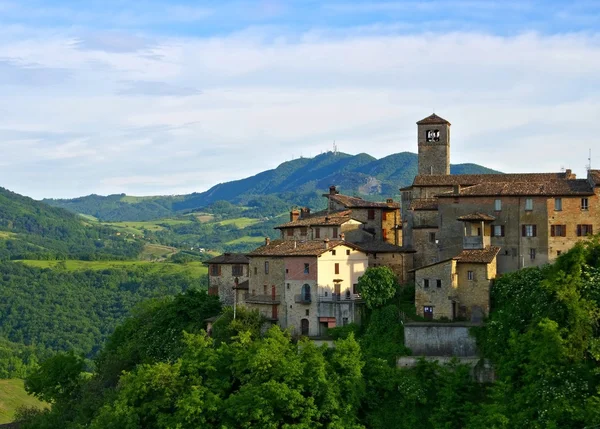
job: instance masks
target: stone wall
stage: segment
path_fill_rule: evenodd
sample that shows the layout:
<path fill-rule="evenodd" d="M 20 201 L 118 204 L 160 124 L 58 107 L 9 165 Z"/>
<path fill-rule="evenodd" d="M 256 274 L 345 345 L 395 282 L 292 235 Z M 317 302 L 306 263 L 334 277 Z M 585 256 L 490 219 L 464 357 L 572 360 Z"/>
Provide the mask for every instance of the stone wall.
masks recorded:
<path fill-rule="evenodd" d="M 416 313 L 422 316 L 424 315 L 424 307 L 429 306 L 433 307 L 433 318 L 438 319 L 444 317 L 451 320 L 453 317 L 453 310 L 451 297 L 455 294 L 456 288 L 454 272 L 456 272 L 456 261 L 452 260 L 448 260 L 420 269 L 415 272 L 415 301 Z M 429 282 L 429 286 L 425 288 L 425 282 L 426 278 Z M 441 287 L 437 287 L 437 280 L 441 280 Z"/>
<path fill-rule="evenodd" d="M 444 323 L 415 322 L 411 323 L 406 323 L 404 327 L 405 346 L 411 349 L 413 356 L 447 356 L 466 357 L 477 356 L 477 349 L 475 339 L 469 333 L 470 327 L 478 325 L 467 323 Z"/>
<path fill-rule="evenodd" d="M 233 276 L 233 270 L 234 264 L 215 264 L 215 265 L 219 267 L 219 275 L 213 275 L 213 265 L 209 266 L 209 289 L 217 289 L 220 300 L 225 305 L 230 306 L 234 304 L 234 290 L 233 288 L 236 283 L 236 278 L 239 284 L 248 279 L 248 264 L 235 264 L 237 266 L 243 266 L 242 273 L 244 274 L 240 276 Z"/>
<path fill-rule="evenodd" d="M 369 267 L 386 266 L 390 268 L 394 273 L 399 284 L 403 284 L 414 281 L 414 274 L 407 272 L 413 268 L 413 253 L 396 253 L 390 252 L 388 253 L 368 253 L 369 261 Z"/>
<path fill-rule="evenodd" d="M 447 124 L 430 124 L 426 125 L 418 125 L 418 175 L 446 175 L 450 174 L 450 126 Z M 440 137 L 438 142 L 426 142 L 426 134 L 428 130 L 439 130 Z"/>

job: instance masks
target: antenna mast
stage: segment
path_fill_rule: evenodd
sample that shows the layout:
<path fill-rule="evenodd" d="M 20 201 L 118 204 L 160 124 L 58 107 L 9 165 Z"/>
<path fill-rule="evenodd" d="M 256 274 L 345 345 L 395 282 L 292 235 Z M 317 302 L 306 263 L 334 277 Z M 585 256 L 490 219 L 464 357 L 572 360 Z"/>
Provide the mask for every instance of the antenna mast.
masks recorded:
<path fill-rule="evenodd" d="M 592 169 L 591 158 L 592 160 L 591 151 L 591 147 L 589 150 L 588 163 L 587 168 L 588 172 Z"/>

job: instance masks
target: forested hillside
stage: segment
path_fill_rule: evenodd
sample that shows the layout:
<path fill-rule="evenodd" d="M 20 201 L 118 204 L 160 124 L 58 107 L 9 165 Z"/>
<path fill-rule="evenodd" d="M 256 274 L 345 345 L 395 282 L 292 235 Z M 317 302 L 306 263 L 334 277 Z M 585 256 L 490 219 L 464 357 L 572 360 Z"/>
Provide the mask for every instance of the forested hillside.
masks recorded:
<path fill-rule="evenodd" d="M 409 288 L 386 300 L 373 299 L 363 327 L 350 325 L 335 330 L 339 338 L 334 348 L 318 347 L 306 340 L 296 341 L 276 326 L 263 334 L 260 315 L 239 309 L 235 321 L 229 309 L 214 324 L 211 340 L 201 331 L 203 318 L 216 310 L 206 293 L 187 293 L 143 309 L 118 328 L 96 360 L 97 371 L 90 377 L 83 374 L 84 360 L 72 354 L 58 355 L 43 363 L 26 381 L 27 390 L 41 399 L 54 403 L 51 411 L 23 413 L 25 429 L 60 427 L 68 428 L 137 429 L 220 427 L 271 428 L 286 427 L 435 429 L 544 428 L 590 428 L 600 426 L 600 332 L 597 325 L 600 314 L 600 241 L 598 237 L 560 256 L 554 265 L 527 269 L 501 277 L 493 287 L 493 310 L 485 327 L 475 330 L 483 357 L 492 360 L 498 380 L 489 386 L 475 383 L 468 367 L 455 363 L 446 366 L 422 361 L 413 369 L 396 368 L 394 357 L 408 352 L 402 345 L 402 327 L 398 308 Z"/>
<path fill-rule="evenodd" d="M 135 258 L 143 247 L 142 243 L 116 235 L 115 231 L 102 225 L 85 223 L 82 218 L 60 208 L 51 207 L 43 203 L 0 188 L 0 260 L 19 259 L 63 259 L 68 257 L 78 259 L 114 259 Z"/>
<path fill-rule="evenodd" d="M 256 205 L 256 201 L 268 196 L 275 205 L 305 205 L 313 207 L 322 205 L 321 196 L 332 184 L 336 184 L 343 193 L 375 199 L 398 196 L 400 188 L 410 184 L 417 172 L 417 154 L 406 152 L 395 154 L 379 159 L 363 153 L 356 155 L 328 152 L 312 158 L 302 158 L 282 163 L 277 168 L 263 172 L 251 177 L 216 185 L 204 192 L 177 196 L 130 197 L 123 194 L 106 196 L 93 195 L 72 199 L 48 199 L 43 201 L 49 204 L 64 208 L 76 213 L 88 214 L 104 221 L 141 221 L 162 218 L 178 212 L 204 208 L 218 201 L 222 201 L 249 206 Z M 474 164 L 459 164 L 450 166 L 452 174 L 482 174 L 499 172 Z"/>

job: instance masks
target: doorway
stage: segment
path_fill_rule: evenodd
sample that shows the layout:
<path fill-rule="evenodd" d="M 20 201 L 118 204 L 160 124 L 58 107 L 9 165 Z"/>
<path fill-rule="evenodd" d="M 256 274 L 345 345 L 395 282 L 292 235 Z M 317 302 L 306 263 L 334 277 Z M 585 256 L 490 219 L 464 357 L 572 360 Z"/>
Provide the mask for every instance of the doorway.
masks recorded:
<path fill-rule="evenodd" d="M 424 306 L 424 318 L 428 320 L 432 320 L 433 318 L 433 307 L 431 306 Z"/>
<path fill-rule="evenodd" d="M 301 335 L 306 336 L 310 335 L 309 334 L 309 320 L 307 319 L 302 319 L 301 322 Z"/>

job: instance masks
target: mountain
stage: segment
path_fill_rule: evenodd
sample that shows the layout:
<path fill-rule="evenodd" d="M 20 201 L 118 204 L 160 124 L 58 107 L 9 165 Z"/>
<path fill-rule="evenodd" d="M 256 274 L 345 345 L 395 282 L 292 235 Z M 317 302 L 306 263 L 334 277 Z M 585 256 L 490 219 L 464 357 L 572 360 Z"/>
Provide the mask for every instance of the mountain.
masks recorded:
<path fill-rule="evenodd" d="M 189 211 L 205 208 L 218 201 L 227 201 L 231 203 L 249 205 L 258 198 L 268 195 L 276 197 L 288 205 L 299 204 L 317 207 L 323 204 L 320 195 L 326 191 L 330 185 L 335 184 L 342 193 L 361 196 L 372 199 L 379 199 L 387 197 L 398 197 L 399 189 L 410 184 L 417 172 L 418 155 L 408 152 L 394 154 L 378 159 L 364 153 L 353 155 L 328 152 L 312 158 L 302 158 L 282 163 L 278 167 L 244 179 L 218 184 L 204 192 L 178 196 L 152 197 L 130 197 L 123 194 L 104 197 L 95 195 L 73 199 L 49 199 L 43 201 L 51 205 L 64 208 L 74 212 L 94 216 L 105 221 L 136 220 L 150 220 L 168 216 L 176 212 Z M 499 172 L 474 164 L 451 165 L 451 174 L 487 174 Z"/>
<path fill-rule="evenodd" d="M 134 240 L 122 238 L 112 229 L 98 225 L 92 225 L 81 217 L 61 208 L 53 207 L 43 203 L 0 188 L 0 260 L 15 259 L 59 259 L 67 257 L 79 259 L 114 259 L 135 258 L 142 248 L 142 244 Z"/>

